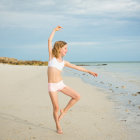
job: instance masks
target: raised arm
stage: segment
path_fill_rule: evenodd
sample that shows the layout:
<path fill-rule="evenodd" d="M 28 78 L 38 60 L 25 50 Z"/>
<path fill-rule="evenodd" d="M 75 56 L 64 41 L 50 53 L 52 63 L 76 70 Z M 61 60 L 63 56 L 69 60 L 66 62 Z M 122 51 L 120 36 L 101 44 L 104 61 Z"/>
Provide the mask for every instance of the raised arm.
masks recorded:
<path fill-rule="evenodd" d="M 91 71 L 84 68 L 71 63 L 67 61 L 65 61 L 65 66 L 68 67 L 81 71 L 86 72 L 94 76 L 95 77 L 96 76 L 97 78 L 98 74 L 96 73 Z"/>
<path fill-rule="evenodd" d="M 58 27 L 54 28 L 49 38 L 48 39 L 48 48 L 49 56 L 49 60 L 51 60 L 52 56 L 52 40 L 56 31 L 58 31 L 63 27 L 60 26 L 56 26 Z"/>

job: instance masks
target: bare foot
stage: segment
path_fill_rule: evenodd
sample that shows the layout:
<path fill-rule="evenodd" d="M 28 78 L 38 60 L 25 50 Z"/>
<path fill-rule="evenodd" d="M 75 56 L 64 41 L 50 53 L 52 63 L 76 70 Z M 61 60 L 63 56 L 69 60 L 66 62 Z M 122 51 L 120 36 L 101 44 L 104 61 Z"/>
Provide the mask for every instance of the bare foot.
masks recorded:
<path fill-rule="evenodd" d="M 60 120 L 64 115 L 65 113 L 63 109 L 60 109 L 60 114 L 58 118 L 59 122 Z"/>
<path fill-rule="evenodd" d="M 57 132 L 58 134 L 62 134 L 63 132 L 60 126 L 60 124 L 58 124 L 57 128 L 56 126 Z"/>
<path fill-rule="evenodd" d="M 57 132 L 59 134 L 63 134 L 63 131 L 60 129 L 58 129 Z"/>
<path fill-rule="evenodd" d="M 63 134 L 62 128 L 61 127 L 58 121 L 58 124 L 56 126 L 56 132 L 59 134 Z"/>

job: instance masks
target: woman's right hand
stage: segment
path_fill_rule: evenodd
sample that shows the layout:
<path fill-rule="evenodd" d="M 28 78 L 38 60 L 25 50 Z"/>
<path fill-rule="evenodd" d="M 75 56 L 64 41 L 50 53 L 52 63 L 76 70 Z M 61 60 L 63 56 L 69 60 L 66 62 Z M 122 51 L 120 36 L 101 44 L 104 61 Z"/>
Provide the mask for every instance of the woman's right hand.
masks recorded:
<path fill-rule="evenodd" d="M 98 74 L 96 73 L 91 71 L 87 72 L 95 77 L 96 76 L 97 78 Z"/>
<path fill-rule="evenodd" d="M 60 28 L 64 29 L 60 26 L 56 26 L 58 27 L 54 28 L 55 31 L 58 31 L 62 29 Z"/>

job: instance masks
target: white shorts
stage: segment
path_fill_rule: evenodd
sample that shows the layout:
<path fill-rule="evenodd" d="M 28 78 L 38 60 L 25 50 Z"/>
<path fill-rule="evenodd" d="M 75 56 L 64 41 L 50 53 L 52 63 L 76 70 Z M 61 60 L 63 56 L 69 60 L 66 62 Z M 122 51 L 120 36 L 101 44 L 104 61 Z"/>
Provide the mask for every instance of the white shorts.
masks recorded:
<path fill-rule="evenodd" d="M 62 89 L 66 86 L 63 82 L 63 80 L 59 81 L 61 82 L 53 83 L 48 83 L 48 91 L 53 91 L 51 92 L 60 91 Z"/>

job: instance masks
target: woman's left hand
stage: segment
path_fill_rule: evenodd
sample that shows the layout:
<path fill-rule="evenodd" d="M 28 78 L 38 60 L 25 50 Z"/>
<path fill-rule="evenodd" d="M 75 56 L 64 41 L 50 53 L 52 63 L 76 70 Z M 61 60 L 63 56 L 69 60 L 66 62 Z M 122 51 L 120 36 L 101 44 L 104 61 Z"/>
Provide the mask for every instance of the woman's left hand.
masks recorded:
<path fill-rule="evenodd" d="M 97 78 L 98 74 L 96 73 L 91 71 L 89 72 L 87 72 L 95 77 L 96 76 Z"/>

